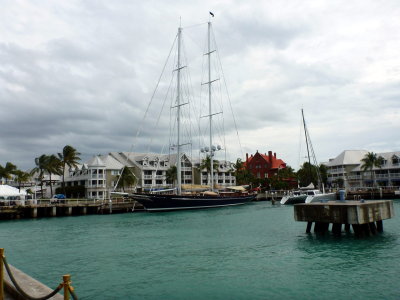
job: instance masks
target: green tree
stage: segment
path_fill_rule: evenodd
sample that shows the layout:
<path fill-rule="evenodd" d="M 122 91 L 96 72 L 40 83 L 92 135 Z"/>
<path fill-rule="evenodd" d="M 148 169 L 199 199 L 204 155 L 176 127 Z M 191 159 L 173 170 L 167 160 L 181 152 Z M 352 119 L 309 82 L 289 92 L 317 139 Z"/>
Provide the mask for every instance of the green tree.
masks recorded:
<path fill-rule="evenodd" d="M 51 193 L 51 198 L 53 195 L 53 190 L 52 179 L 52 175 L 61 175 L 62 173 L 62 163 L 60 159 L 55 155 L 53 154 L 54 155 L 47 156 L 45 161 L 45 165 L 44 167 L 45 171 L 49 174 L 50 187 Z"/>
<path fill-rule="evenodd" d="M 8 180 L 12 178 L 12 175 L 16 175 L 15 174 L 17 170 L 17 167 L 13 164 L 11 162 L 7 162 L 5 166 L 3 168 L 0 164 L 0 178 L 4 178 L 7 185 Z"/>
<path fill-rule="evenodd" d="M 373 167 L 380 168 L 383 166 L 384 158 L 372 152 L 368 152 L 361 161 L 362 162 L 361 169 L 363 172 L 367 172 L 369 170 L 371 174 L 371 180 L 373 181 L 373 185 L 375 185 L 375 172 L 373 172 Z"/>
<path fill-rule="evenodd" d="M 210 177 L 211 171 L 211 158 L 208 154 L 205 159 L 203 159 L 199 167 L 200 171 L 206 169 L 208 176 L 209 181 L 211 177 L 211 175 Z M 217 160 L 213 160 L 213 170 L 218 171 L 219 163 L 219 161 Z M 213 183 L 209 183 L 212 184 L 213 186 Z"/>
<path fill-rule="evenodd" d="M 125 193 L 125 187 L 129 187 L 135 184 L 136 182 L 136 178 L 131 169 L 129 169 L 126 165 L 123 169 L 121 174 L 119 175 L 117 187 L 122 189 Z"/>
<path fill-rule="evenodd" d="M 36 166 L 31 170 L 30 175 L 33 176 L 36 172 L 37 174 L 37 175 L 36 179 L 40 181 L 40 184 L 42 196 L 43 198 L 43 188 L 44 174 L 48 156 L 44 154 L 43 154 L 39 157 L 35 158 L 35 164 Z"/>
<path fill-rule="evenodd" d="M 318 184 L 317 166 L 311 164 L 311 166 L 308 162 L 304 162 L 300 169 L 297 172 L 297 176 L 300 183 L 300 186 L 308 186 L 311 182 L 315 186 L 319 185 Z"/>
<path fill-rule="evenodd" d="M 65 169 L 67 165 L 70 168 L 75 168 L 78 164 L 78 162 L 80 159 L 79 155 L 81 154 L 73 147 L 69 145 L 66 145 L 63 149 L 62 153 L 58 153 L 58 157 L 60 160 L 62 164 L 62 183 L 63 193 L 66 194 L 65 189 Z"/>
<path fill-rule="evenodd" d="M 171 166 L 166 172 L 166 178 L 168 182 L 173 184 L 174 185 L 175 185 L 177 178 L 177 167 L 175 166 Z"/>
<path fill-rule="evenodd" d="M 245 166 L 243 161 L 239 158 L 238 158 L 235 164 L 234 163 L 236 182 L 239 186 L 240 185 L 255 183 L 254 181 L 255 179 L 253 175 Z"/>
<path fill-rule="evenodd" d="M 27 182 L 28 182 L 31 176 L 29 173 L 20 170 L 16 170 L 15 174 L 16 176 L 16 180 L 18 183 L 19 192 L 21 189 L 21 187 L 22 183 Z"/>
<path fill-rule="evenodd" d="M 328 167 L 326 165 L 322 164 L 319 165 L 319 170 L 322 182 L 322 183 L 325 187 L 327 185 L 328 173 Z"/>

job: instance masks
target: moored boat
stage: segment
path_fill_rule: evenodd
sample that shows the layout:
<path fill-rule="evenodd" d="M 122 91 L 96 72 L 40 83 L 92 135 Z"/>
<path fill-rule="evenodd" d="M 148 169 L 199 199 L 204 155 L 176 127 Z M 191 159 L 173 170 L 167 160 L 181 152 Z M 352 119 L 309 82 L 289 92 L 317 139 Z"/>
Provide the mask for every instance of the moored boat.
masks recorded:
<path fill-rule="evenodd" d="M 312 190 L 307 196 L 305 200 L 305 204 L 306 203 L 324 202 L 336 200 L 336 193 L 328 193 L 322 192 L 319 190 Z"/>
<path fill-rule="evenodd" d="M 170 149 L 176 149 L 177 153 L 176 173 L 177 177 L 176 180 L 177 186 L 173 194 L 160 192 L 147 194 L 141 193 L 136 193 L 132 195 L 134 199 L 143 205 L 146 210 L 151 211 L 166 211 L 190 209 L 197 209 L 240 205 L 255 200 L 256 194 L 249 194 L 243 187 L 235 189 L 231 186 L 232 190 L 228 192 L 224 191 L 214 190 L 216 183 L 214 179 L 213 163 L 215 152 L 222 149 L 219 145 L 214 147 L 212 138 L 213 116 L 222 113 L 212 111 L 212 84 L 219 79 L 211 79 L 211 55 L 216 51 L 211 49 L 210 45 L 211 37 L 211 22 L 208 22 L 208 49 L 206 55 L 208 59 L 208 80 L 203 84 L 208 86 L 208 115 L 202 117 L 207 117 L 209 126 L 208 133 L 209 144 L 205 147 L 201 148 L 200 152 L 207 155 L 210 162 L 209 183 L 209 187 L 208 191 L 197 191 L 189 193 L 184 193 L 182 186 L 182 165 L 181 160 L 183 153 L 182 146 L 192 143 L 182 143 L 181 138 L 181 120 L 182 116 L 181 107 L 189 103 L 183 100 L 180 93 L 183 89 L 181 86 L 181 70 L 185 68 L 181 63 L 181 42 L 182 28 L 179 26 L 177 38 L 178 59 L 175 71 L 177 78 L 176 98 L 175 102 L 171 108 L 176 109 L 176 129 L 177 127 L 176 141 Z"/>

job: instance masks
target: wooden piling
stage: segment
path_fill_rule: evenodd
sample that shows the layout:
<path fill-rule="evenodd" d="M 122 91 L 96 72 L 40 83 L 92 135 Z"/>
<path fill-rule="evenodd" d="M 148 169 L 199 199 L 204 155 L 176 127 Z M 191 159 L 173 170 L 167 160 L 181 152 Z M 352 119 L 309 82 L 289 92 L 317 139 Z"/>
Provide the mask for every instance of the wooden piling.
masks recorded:
<path fill-rule="evenodd" d="M 4 265 L 3 267 L 4 248 L 0 248 L 0 300 L 3 300 L 4 298 Z"/>
<path fill-rule="evenodd" d="M 308 222 L 307 225 L 306 233 L 310 233 L 311 231 L 313 222 Z"/>
<path fill-rule="evenodd" d="M 340 223 L 333 223 L 332 228 L 332 232 L 336 235 L 340 235 L 341 233 L 342 224 Z"/>
<path fill-rule="evenodd" d="M 376 220 L 377 231 L 379 232 L 383 232 L 383 221 L 381 220 L 377 221 Z"/>

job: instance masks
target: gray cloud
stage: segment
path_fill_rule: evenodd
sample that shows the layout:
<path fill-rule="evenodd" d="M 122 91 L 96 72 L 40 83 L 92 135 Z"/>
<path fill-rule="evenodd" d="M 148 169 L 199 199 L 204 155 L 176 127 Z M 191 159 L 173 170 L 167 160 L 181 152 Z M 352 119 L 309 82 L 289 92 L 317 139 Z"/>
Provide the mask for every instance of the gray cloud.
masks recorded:
<path fill-rule="evenodd" d="M 400 7 L 396 1 L 389 1 L 384 5 L 378 5 L 373 1 L 352 4 L 323 2 L 317 7 L 306 1 L 300 3 L 268 3 L 233 1 L 224 2 L 182 1 L 165 2 L 153 0 L 144 2 L 109 1 L 75 1 L 56 3 L 49 1 L 33 4 L 29 2 L 9 2 L 0 14 L 0 164 L 11 161 L 21 168 L 32 168 L 34 158 L 42 154 L 58 153 L 66 143 L 73 145 L 85 156 L 113 151 L 129 151 L 134 142 L 137 151 L 151 150 L 157 152 L 165 145 L 169 126 L 169 101 L 163 109 L 168 115 L 159 120 L 159 126 L 155 127 L 159 111 L 173 66 L 169 65 L 143 126 L 141 122 L 179 24 L 179 15 L 188 37 L 184 40 L 185 50 L 204 52 L 205 27 L 185 27 L 207 21 L 209 9 L 216 14 L 213 25 L 244 152 L 275 151 L 296 168 L 300 114 L 300 108 L 304 107 L 318 158 L 323 161 L 338 154 L 343 150 L 362 148 L 375 151 L 399 150 L 396 135 L 399 129 L 400 64 L 396 52 L 400 45 L 396 29 L 400 25 L 396 13 Z M 200 82 L 205 82 L 205 77 L 196 73 L 203 63 L 191 54 L 186 55 L 191 77 L 184 79 L 193 85 L 194 98 L 199 97 Z M 225 114 L 224 125 L 233 159 L 242 154 L 235 142 L 236 132 L 229 105 L 224 104 Z M 142 128 L 139 138 L 135 138 L 138 128 Z M 221 139 L 217 130 L 216 142 L 220 143 Z"/>

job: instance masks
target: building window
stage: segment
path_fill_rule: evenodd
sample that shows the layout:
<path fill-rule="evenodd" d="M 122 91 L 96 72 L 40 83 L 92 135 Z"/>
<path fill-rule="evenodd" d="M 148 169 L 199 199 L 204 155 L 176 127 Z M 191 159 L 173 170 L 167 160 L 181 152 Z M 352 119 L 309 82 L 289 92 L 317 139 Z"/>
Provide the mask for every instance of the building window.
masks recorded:
<path fill-rule="evenodd" d="M 152 180 L 144 180 L 144 184 L 147 185 L 151 185 L 152 184 Z"/>
<path fill-rule="evenodd" d="M 156 180 L 156 185 L 162 185 L 163 181 L 161 180 Z"/>

